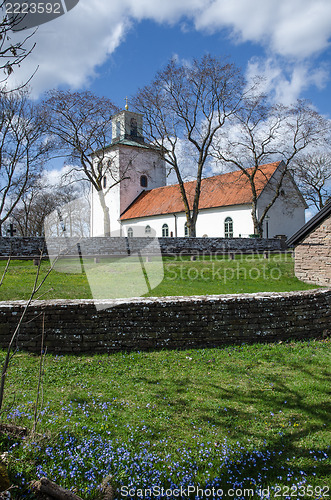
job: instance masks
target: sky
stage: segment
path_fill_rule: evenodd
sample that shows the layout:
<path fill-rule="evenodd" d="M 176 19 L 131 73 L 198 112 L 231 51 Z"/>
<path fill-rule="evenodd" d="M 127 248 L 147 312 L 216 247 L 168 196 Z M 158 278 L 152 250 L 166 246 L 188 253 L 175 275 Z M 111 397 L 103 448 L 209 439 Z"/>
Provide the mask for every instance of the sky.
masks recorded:
<path fill-rule="evenodd" d="M 263 74 L 275 101 L 288 104 L 299 98 L 309 99 L 317 110 L 331 119 L 331 45 L 331 0 L 80 0 L 78 5 L 61 17 L 40 26 L 32 39 L 37 45 L 15 74 L 11 84 L 26 80 L 38 65 L 38 69 L 30 84 L 33 97 L 38 99 L 47 89 L 58 88 L 80 90 L 87 89 L 97 94 L 109 97 L 117 106 L 124 107 L 126 95 L 130 98 L 141 87 L 149 83 L 157 72 L 173 57 L 188 61 L 208 53 L 214 56 L 225 57 L 239 66 L 248 78 Z M 22 36 L 23 31 L 14 36 Z"/>

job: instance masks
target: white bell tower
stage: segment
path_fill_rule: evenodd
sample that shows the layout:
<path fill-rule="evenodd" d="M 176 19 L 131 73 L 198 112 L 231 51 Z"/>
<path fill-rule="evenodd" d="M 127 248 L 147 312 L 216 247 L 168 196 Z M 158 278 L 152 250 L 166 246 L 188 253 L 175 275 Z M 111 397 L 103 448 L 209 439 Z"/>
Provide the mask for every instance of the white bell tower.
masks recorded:
<path fill-rule="evenodd" d="M 135 142 L 144 143 L 143 130 L 143 118 L 141 114 L 129 111 L 128 108 L 128 104 L 126 104 L 126 110 L 119 113 L 113 117 L 112 122 L 112 144 L 125 140 L 130 140 Z"/>
<path fill-rule="evenodd" d="M 117 237 L 122 228 L 120 219 L 121 215 L 143 191 L 149 190 L 166 185 L 166 166 L 158 148 L 149 143 L 145 142 L 143 131 L 143 117 L 140 113 L 130 112 L 126 103 L 125 109 L 112 117 L 112 143 L 105 151 L 103 163 L 105 167 L 105 175 L 103 184 L 106 204 L 109 208 L 110 218 L 111 234 L 116 233 Z M 103 213 L 97 192 L 92 188 L 91 207 L 91 236 L 103 236 Z M 115 179 L 119 179 L 118 183 L 112 187 Z M 110 168 L 113 169 L 113 173 L 109 172 Z"/>

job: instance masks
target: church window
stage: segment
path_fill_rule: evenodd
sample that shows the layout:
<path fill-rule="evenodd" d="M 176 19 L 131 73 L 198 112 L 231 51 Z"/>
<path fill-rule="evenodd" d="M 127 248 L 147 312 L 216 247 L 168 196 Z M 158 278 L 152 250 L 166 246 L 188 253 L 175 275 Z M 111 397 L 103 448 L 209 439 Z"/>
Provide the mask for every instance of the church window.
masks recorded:
<path fill-rule="evenodd" d="M 130 226 L 127 231 L 127 234 L 128 238 L 132 238 L 133 236 L 133 230 Z"/>
<path fill-rule="evenodd" d="M 233 222 L 232 218 L 228 217 L 225 219 L 224 226 L 224 234 L 225 238 L 233 238 Z"/>
<path fill-rule="evenodd" d="M 107 178 L 105 175 L 103 178 L 103 188 L 106 189 L 107 185 Z"/>
<path fill-rule="evenodd" d="M 140 183 L 141 187 L 142 187 L 146 188 L 148 185 L 148 180 L 146 175 L 141 175 L 140 179 Z"/>
<path fill-rule="evenodd" d="M 137 135 L 137 120 L 135 118 L 131 118 L 130 125 L 131 130 L 130 135 L 134 137 L 138 136 Z"/>
<path fill-rule="evenodd" d="M 151 232 L 151 228 L 148 224 L 145 228 L 145 234 L 150 234 Z"/>
<path fill-rule="evenodd" d="M 189 236 L 189 234 L 187 222 L 185 222 L 184 227 L 184 236 Z"/>
<path fill-rule="evenodd" d="M 116 137 L 120 137 L 121 133 L 121 126 L 120 121 L 117 121 L 116 124 Z"/>
<path fill-rule="evenodd" d="M 168 237 L 169 235 L 169 228 L 167 224 L 163 224 L 162 229 L 162 237 Z"/>

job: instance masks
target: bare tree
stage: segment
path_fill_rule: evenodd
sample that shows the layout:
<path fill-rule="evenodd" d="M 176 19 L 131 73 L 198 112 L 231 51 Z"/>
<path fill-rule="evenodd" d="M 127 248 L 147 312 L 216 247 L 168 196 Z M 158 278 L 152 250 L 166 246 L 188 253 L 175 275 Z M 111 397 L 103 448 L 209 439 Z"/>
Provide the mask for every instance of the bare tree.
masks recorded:
<path fill-rule="evenodd" d="M 234 65 L 208 55 L 199 60 L 195 59 L 190 66 L 171 60 L 164 70 L 159 72 L 151 84 L 139 90 L 133 101 L 134 107 L 143 114 L 147 128 L 145 134 L 150 141 L 159 147 L 167 163 L 175 172 L 177 177 L 186 215 L 188 231 L 190 236 L 196 236 L 196 223 L 198 215 L 202 176 L 208 163 L 211 145 L 217 131 L 222 128 L 228 118 L 233 114 L 241 100 L 243 82 L 240 72 Z M 179 151 L 184 149 L 189 156 L 190 154 L 196 168 L 195 177 L 196 181 L 193 199 L 187 193 L 183 177 L 183 166 L 180 159 Z"/>
<path fill-rule="evenodd" d="M 34 32 L 24 37 L 19 37 L 18 41 L 13 41 L 13 33 L 22 20 L 22 15 L 12 15 L 8 16 L 6 12 L 6 0 L 0 0 L 0 13 L 1 17 L 0 28 L 0 72 L 4 76 L 0 80 L 0 84 L 3 84 L 13 72 L 15 67 L 18 67 L 23 61 L 31 53 L 35 46 L 35 42 L 29 45 L 30 41 L 34 34 Z M 27 81 L 24 85 L 28 83 Z"/>
<path fill-rule="evenodd" d="M 300 189 L 308 204 L 314 206 L 318 209 L 321 209 L 331 197 L 331 153 L 327 151 L 325 152 L 318 152 L 315 154 L 308 154 L 296 159 L 291 167 L 291 171 Z"/>
<path fill-rule="evenodd" d="M 47 158 L 50 148 L 50 143 L 45 136 L 46 124 L 44 115 L 40 107 L 29 102 L 27 91 L 21 90 L 9 93 L 0 93 L 0 234 L 4 222 L 8 220 L 15 208 L 30 185 L 34 182 Z"/>
<path fill-rule="evenodd" d="M 48 98 L 43 102 L 49 117 L 49 128 L 54 137 L 59 156 L 66 157 L 73 166 L 70 172 L 81 172 L 81 179 L 88 180 L 97 192 L 104 216 L 104 236 L 110 236 L 110 223 L 109 208 L 106 203 L 105 196 L 110 189 L 123 180 L 123 178 L 115 164 L 109 157 L 109 149 L 111 142 L 111 122 L 113 114 L 118 111 L 114 104 L 108 99 L 104 97 L 99 97 L 89 92 L 76 92 L 54 90 L 48 93 Z M 104 179 L 106 175 L 108 180 L 106 189 L 104 185 Z"/>
<path fill-rule="evenodd" d="M 327 122 L 304 101 L 298 101 L 294 105 L 287 107 L 280 105 L 269 105 L 267 96 L 257 93 L 256 86 L 250 95 L 246 95 L 241 104 L 232 115 L 227 127 L 219 134 L 213 145 L 214 155 L 221 163 L 241 170 L 250 186 L 252 197 L 252 216 L 255 234 L 262 237 L 263 233 L 263 222 L 268 212 L 280 195 L 283 181 L 289 170 L 289 166 L 298 155 L 310 146 L 322 143 L 328 128 Z M 260 214 L 258 212 L 259 183 L 264 174 L 259 166 L 278 160 L 282 160 L 281 168 L 277 179 L 273 178 L 272 191 L 268 202 Z"/>
<path fill-rule="evenodd" d="M 78 198 L 82 194 L 72 185 L 58 186 L 50 185 L 45 183 L 45 176 L 41 176 L 37 180 L 23 195 L 20 201 L 11 214 L 10 220 L 14 223 L 18 235 L 23 237 L 34 236 L 40 237 L 44 235 L 44 224 L 46 217 L 56 210 Z M 85 213 L 80 215 L 84 217 Z M 90 215 L 87 213 L 87 217 Z"/>

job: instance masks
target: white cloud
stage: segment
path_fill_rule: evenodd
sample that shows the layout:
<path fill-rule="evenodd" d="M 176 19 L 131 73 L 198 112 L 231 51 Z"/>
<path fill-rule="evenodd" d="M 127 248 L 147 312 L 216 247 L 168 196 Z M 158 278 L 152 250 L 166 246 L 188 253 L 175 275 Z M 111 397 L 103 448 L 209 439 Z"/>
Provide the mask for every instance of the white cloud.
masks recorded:
<path fill-rule="evenodd" d="M 231 28 L 232 35 L 236 37 L 238 41 L 248 41 L 261 43 L 269 47 L 276 53 L 287 57 L 304 58 L 309 57 L 328 46 L 331 33 L 331 2 L 327 0 L 235 0 L 229 1 L 223 0 L 214 0 L 195 21 L 198 29 L 217 30 L 223 27 Z"/>
<path fill-rule="evenodd" d="M 73 88 L 78 88 L 87 84 L 89 80 L 96 75 L 97 69 L 116 48 L 122 41 L 130 24 L 129 18 L 124 15 L 122 2 L 110 2 L 103 0 L 81 0 L 78 6 L 65 15 L 39 27 L 35 36 L 36 46 L 27 59 L 21 65 L 21 69 L 14 72 L 15 78 L 11 80 L 13 86 L 22 81 L 26 81 L 39 65 L 39 69 L 31 82 L 34 95 L 38 96 L 43 90 L 62 85 L 68 85 Z M 23 36 L 21 32 L 16 36 Z"/>
<path fill-rule="evenodd" d="M 331 0 L 148 0 L 80 0 L 79 4 L 67 14 L 46 24 L 40 26 L 34 38 L 38 43 L 32 53 L 15 73 L 16 80 L 25 81 L 39 64 L 39 69 L 31 84 L 36 96 L 46 89 L 62 85 L 78 88 L 88 84 L 97 74 L 98 68 L 109 57 L 125 38 L 127 32 L 135 22 L 148 19 L 161 23 L 183 23 L 193 21 L 197 30 L 217 31 L 227 27 L 236 42 L 249 41 L 260 43 L 274 54 L 279 54 L 288 58 L 307 58 L 328 47 L 331 34 Z M 301 66 L 301 72 L 292 75 L 287 89 L 284 80 L 284 93 L 295 94 L 301 85 L 305 73 L 314 84 L 323 79 L 322 73 L 313 76 L 304 71 L 305 66 Z"/>
<path fill-rule="evenodd" d="M 281 103 L 287 105 L 294 103 L 300 96 L 302 92 L 313 86 L 319 89 L 323 89 L 326 85 L 329 79 L 329 74 L 327 68 L 323 66 L 317 67 L 312 67 L 308 62 L 299 62 L 293 65 L 288 65 L 284 59 L 270 58 L 266 59 L 258 58 L 254 58 L 249 61 L 246 75 L 248 82 L 252 82 L 257 75 L 263 78 L 263 90 L 271 95 L 275 102 Z"/>

